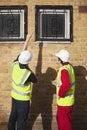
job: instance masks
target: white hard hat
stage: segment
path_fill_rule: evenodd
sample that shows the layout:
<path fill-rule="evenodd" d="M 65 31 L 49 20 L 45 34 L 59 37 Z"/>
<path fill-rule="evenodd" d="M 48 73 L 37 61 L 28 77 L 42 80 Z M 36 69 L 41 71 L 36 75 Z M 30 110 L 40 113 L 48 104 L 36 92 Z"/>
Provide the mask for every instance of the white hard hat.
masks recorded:
<path fill-rule="evenodd" d="M 60 51 L 56 53 L 56 57 L 60 58 L 63 62 L 68 62 L 70 58 L 70 55 L 68 51 L 66 50 L 60 50 Z"/>
<path fill-rule="evenodd" d="M 27 64 L 31 61 L 32 57 L 32 55 L 30 51 L 26 50 L 22 52 L 21 53 L 18 59 L 19 63 L 23 64 Z"/>

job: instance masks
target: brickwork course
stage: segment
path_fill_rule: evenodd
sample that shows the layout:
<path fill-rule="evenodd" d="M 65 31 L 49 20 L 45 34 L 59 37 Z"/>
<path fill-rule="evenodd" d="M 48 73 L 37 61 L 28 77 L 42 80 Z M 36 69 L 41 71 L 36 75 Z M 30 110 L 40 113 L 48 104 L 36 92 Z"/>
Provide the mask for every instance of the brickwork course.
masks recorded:
<path fill-rule="evenodd" d="M 61 49 L 66 49 L 70 52 L 71 56 L 70 62 L 71 62 L 75 69 L 76 79 L 76 87 L 75 100 L 76 98 L 75 105 L 73 111 L 73 130 L 87 130 L 87 12 L 82 11 L 84 12 L 79 11 L 79 7 L 82 6 L 87 6 L 87 0 L 0 0 L 0 6 L 3 5 L 27 5 L 28 7 L 28 32 L 30 35 L 33 31 L 33 34 L 29 44 L 28 49 L 29 50 L 33 53 L 33 58 L 30 64 L 29 65 L 30 67 L 37 76 L 38 80 L 37 84 L 33 86 L 32 95 L 31 108 L 29 116 L 27 123 L 27 126 L 28 130 L 57 130 L 56 115 L 57 108 L 56 107 L 55 87 L 56 85 L 56 70 L 58 69 L 57 60 L 55 56 L 55 53 Z M 69 44 L 61 43 L 63 44 L 56 43 L 58 44 L 43 44 L 42 51 L 38 44 L 35 41 L 35 5 L 72 5 L 73 7 L 73 42 Z M 24 43 L 11 43 L 7 42 L 9 43 L 0 43 L 0 130 L 7 130 L 7 125 L 11 108 L 11 81 L 12 63 L 13 61 L 20 52 L 22 48 L 23 44 Z"/>

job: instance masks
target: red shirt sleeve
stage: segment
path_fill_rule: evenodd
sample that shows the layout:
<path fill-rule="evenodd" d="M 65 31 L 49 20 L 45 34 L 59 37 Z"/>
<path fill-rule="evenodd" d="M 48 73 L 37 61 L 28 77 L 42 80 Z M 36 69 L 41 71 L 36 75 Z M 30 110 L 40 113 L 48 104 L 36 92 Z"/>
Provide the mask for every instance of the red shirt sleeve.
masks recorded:
<path fill-rule="evenodd" d="M 60 87 L 58 95 L 60 97 L 64 97 L 68 91 L 70 89 L 71 85 L 69 77 L 69 75 L 68 71 L 64 69 L 64 70 L 61 71 L 61 77 L 62 85 Z"/>

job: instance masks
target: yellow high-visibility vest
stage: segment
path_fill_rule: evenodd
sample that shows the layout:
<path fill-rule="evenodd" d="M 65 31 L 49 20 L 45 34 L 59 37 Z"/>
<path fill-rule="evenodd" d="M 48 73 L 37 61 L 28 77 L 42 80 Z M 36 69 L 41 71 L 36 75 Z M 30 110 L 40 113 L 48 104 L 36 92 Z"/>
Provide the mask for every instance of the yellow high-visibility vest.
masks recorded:
<path fill-rule="evenodd" d="M 57 99 L 57 105 L 62 106 L 70 106 L 74 105 L 74 100 L 75 100 L 74 96 L 75 90 L 75 76 L 73 67 L 69 64 L 67 65 L 63 65 L 65 66 L 60 67 L 57 75 L 57 80 L 56 93 L 58 95 L 59 90 L 62 84 L 61 79 L 61 72 L 64 68 L 65 69 L 68 71 L 70 79 L 70 81 L 72 85 L 70 88 L 70 89 L 66 94 L 65 96 L 61 98 L 62 97 L 58 98 Z"/>
<path fill-rule="evenodd" d="M 19 64 L 18 62 L 14 62 L 13 66 L 12 75 L 12 89 L 11 94 L 14 99 L 19 100 L 25 101 L 30 100 L 30 97 L 32 88 L 31 83 L 25 84 L 26 79 L 27 80 L 31 73 L 32 72 L 26 69 L 20 69 Z"/>

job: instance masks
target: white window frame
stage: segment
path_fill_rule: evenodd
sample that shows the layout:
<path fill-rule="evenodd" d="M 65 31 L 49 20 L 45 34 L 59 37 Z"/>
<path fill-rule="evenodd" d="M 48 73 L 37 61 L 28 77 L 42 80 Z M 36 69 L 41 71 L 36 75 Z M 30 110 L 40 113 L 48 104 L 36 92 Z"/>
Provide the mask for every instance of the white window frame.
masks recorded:
<path fill-rule="evenodd" d="M 12 5 L 14 6 L 0 6 L 0 15 L 2 15 L 2 16 L 6 14 L 7 15 L 12 15 L 19 14 L 20 16 L 20 31 L 19 29 L 20 33 L 20 36 L 19 37 L 13 36 L 14 37 L 9 36 L 7 37 L 3 36 L 2 38 L 0 35 L 0 42 L 3 43 L 10 42 L 8 43 L 13 42 L 18 42 L 16 43 L 21 42 L 22 42 L 26 40 L 27 28 L 27 6 L 26 5 L 20 6 L 16 6 Z"/>
<path fill-rule="evenodd" d="M 74 39 L 70 37 L 73 36 L 70 34 L 72 33 L 71 29 L 72 31 L 71 26 L 71 20 L 70 22 L 71 18 L 70 19 L 71 15 L 71 12 L 69 8 L 66 7 L 68 6 L 64 6 L 60 9 L 57 9 L 57 6 L 55 10 L 55 6 L 52 10 L 52 8 L 49 9 L 45 8 L 44 10 L 43 5 L 41 9 L 40 7 L 38 11 L 39 17 L 40 26 L 39 37 L 39 41 L 37 38 L 35 39 L 37 43 L 41 43 L 42 41 L 48 43 L 52 43 L 50 42 L 54 43 L 52 42 L 59 43 L 67 43 L 65 42 L 69 43 L 73 41 L 71 40 Z M 65 25 L 65 33 L 64 31 L 65 36 L 63 37 L 43 37 L 42 34 L 42 15 L 44 14 L 53 14 L 51 15 L 56 14 L 61 14 L 59 15 L 64 14 L 65 16 L 65 23 L 64 21 Z M 57 40 L 52 40 L 55 39 Z M 37 15 L 36 16 L 37 18 Z M 36 27 L 37 29 L 37 26 Z M 41 39 L 43 40 L 40 40 Z"/>

